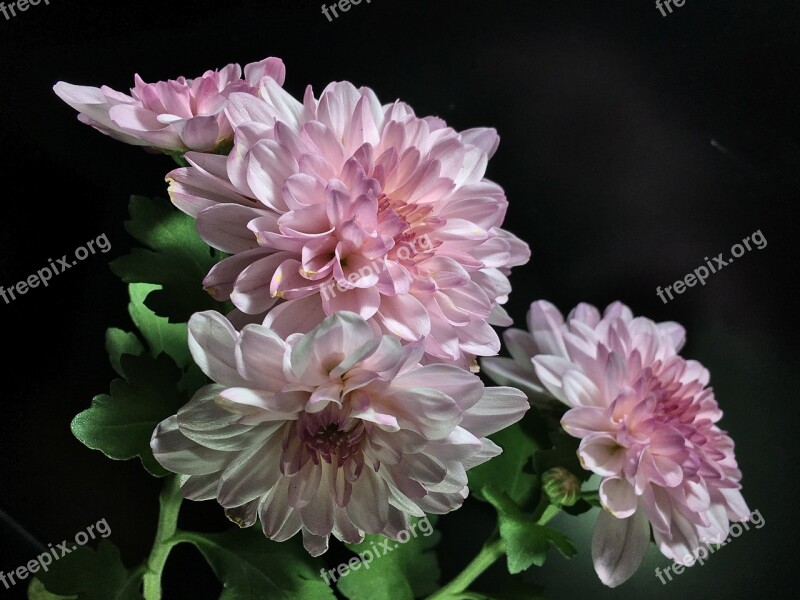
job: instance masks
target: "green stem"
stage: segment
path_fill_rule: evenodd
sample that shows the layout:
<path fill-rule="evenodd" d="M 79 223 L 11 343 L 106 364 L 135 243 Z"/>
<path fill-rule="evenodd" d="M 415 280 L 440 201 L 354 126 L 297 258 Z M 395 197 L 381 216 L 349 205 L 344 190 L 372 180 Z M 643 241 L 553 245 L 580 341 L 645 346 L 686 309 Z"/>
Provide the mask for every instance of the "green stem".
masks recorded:
<path fill-rule="evenodd" d="M 495 530 L 476 557 L 450 582 L 430 596 L 426 600 L 452 600 L 464 598 L 466 591 L 475 580 L 504 555 L 506 550 L 504 540 L 500 538 L 497 530 Z M 544 525 L 560 512 L 560 507 L 549 503 L 542 511 L 537 521 L 540 525 Z"/>
<path fill-rule="evenodd" d="M 463 571 L 446 585 L 430 596 L 427 600 L 442 600 L 448 598 L 460 598 L 465 590 L 484 572 L 501 557 L 505 554 L 505 543 L 495 531 L 475 558 L 467 565 Z"/>
<path fill-rule="evenodd" d="M 160 510 L 158 524 L 154 544 L 146 563 L 146 570 L 143 580 L 144 586 L 143 591 L 145 600 L 161 600 L 162 595 L 161 582 L 163 570 L 172 547 L 176 544 L 177 523 L 182 497 L 180 493 L 179 481 L 177 476 L 168 476 L 165 481 L 159 500 Z"/>

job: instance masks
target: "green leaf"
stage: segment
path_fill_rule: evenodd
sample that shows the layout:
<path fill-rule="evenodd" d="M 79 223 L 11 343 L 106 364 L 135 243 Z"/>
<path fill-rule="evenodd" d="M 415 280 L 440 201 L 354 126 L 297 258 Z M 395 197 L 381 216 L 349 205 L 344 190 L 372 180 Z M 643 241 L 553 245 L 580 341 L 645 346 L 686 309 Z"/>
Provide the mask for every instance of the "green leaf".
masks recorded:
<path fill-rule="evenodd" d="M 119 375 L 124 376 L 121 366 L 121 355 L 126 354 L 137 356 L 143 352 L 143 347 L 136 335 L 116 328 L 109 328 L 106 333 L 106 349 L 112 366 Z"/>
<path fill-rule="evenodd" d="M 28 595 L 28 600 L 78 600 L 76 595 L 63 596 L 65 595 L 57 595 L 47 591 L 44 585 L 38 578 L 34 578 L 28 587 L 27 593 Z"/>
<path fill-rule="evenodd" d="M 556 505 L 547 505 L 539 517 L 523 513 L 507 493 L 501 493 L 491 488 L 486 488 L 485 493 L 487 500 L 497 509 L 499 534 L 505 543 L 508 571 L 513 575 L 521 572 L 533 565 L 540 566 L 544 564 L 549 546 L 554 545 L 566 558 L 571 558 L 577 551 L 571 541 L 561 533 L 543 525 L 539 521 L 545 522 L 560 511 Z"/>
<path fill-rule="evenodd" d="M 137 356 L 123 353 L 120 360 L 120 368 L 125 378 L 112 380 L 110 393 L 95 397 L 90 408 L 78 414 L 72 421 L 71 429 L 76 438 L 89 448 L 99 450 L 114 460 L 127 460 L 138 456 L 147 470 L 158 477 L 168 474 L 155 460 L 150 449 L 150 439 L 157 424 L 177 411 L 189 399 L 185 393 L 178 391 L 178 384 L 183 374 L 168 355 L 162 353 L 155 359 L 145 354 Z"/>
<path fill-rule="evenodd" d="M 51 564 L 47 572 L 41 572 L 38 576 L 45 591 L 32 584 L 29 590 L 29 599 L 35 600 L 75 598 L 79 600 L 144 600 L 139 590 L 143 570 L 129 570 L 122 564 L 118 549 L 108 541 L 102 541 L 96 551 L 86 546 L 79 547 Z M 49 591 L 51 595 L 44 595 Z"/>
<path fill-rule="evenodd" d="M 571 541 L 562 534 L 548 527 L 539 524 L 526 515 L 514 515 L 502 514 L 499 518 L 499 526 L 500 534 L 506 543 L 507 564 L 510 574 L 518 574 L 533 565 L 540 566 L 544 564 L 549 546 L 554 545 L 566 558 L 571 558 L 577 551 Z"/>
<path fill-rule="evenodd" d="M 129 207 L 131 218 L 124 226 L 132 236 L 146 247 L 135 249 L 128 255 L 116 259 L 111 265 L 112 271 L 128 283 L 140 283 L 161 284 L 160 288 L 152 290 L 146 304 L 159 314 L 168 317 L 171 322 L 185 322 L 193 312 L 217 307 L 218 303 L 204 291 L 201 282 L 212 266 L 221 258 L 221 254 L 209 248 L 197 234 L 194 219 L 175 209 L 169 201 L 132 196 Z"/>
<path fill-rule="evenodd" d="M 487 462 L 468 471 L 469 479 L 469 487 L 476 496 L 483 499 L 483 489 L 489 487 L 501 492 L 507 492 L 516 502 L 521 503 L 525 502 L 535 489 L 536 477 L 525 471 L 538 447 L 532 436 L 528 435 L 521 425 L 517 423 L 489 437 L 503 449 L 503 453 Z"/>
<path fill-rule="evenodd" d="M 560 532 L 550 527 L 544 526 L 545 534 L 549 542 L 566 558 L 570 559 L 577 554 L 577 549 L 570 539 Z"/>
<path fill-rule="evenodd" d="M 434 549 L 442 535 L 434 530 L 427 517 L 423 519 L 414 519 L 407 532 L 410 537 L 406 543 L 391 540 L 380 535 L 367 535 L 361 544 L 346 544 L 348 548 L 360 556 L 352 558 L 354 567 L 341 568 L 344 575 L 335 570 L 333 575 L 338 579 L 337 586 L 340 592 L 350 600 L 412 600 L 416 597 L 426 596 L 437 590 L 440 571 Z"/>
<path fill-rule="evenodd" d="M 145 284 L 130 284 L 129 289 L 129 294 L 131 301 L 129 305 L 129 313 L 134 323 L 141 333 L 148 346 L 150 355 L 155 357 L 163 352 L 171 356 L 178 366 L 183 367 L 191 363 L 191 356 L 188 346 L 188 328 L 186 323 L 170 323 L 166 318 L 158 316 L 144 304 L 146 298 L 151 291 L 159 289 L 159 285 Z"/>
<path fill-rule="evenodd" d="M 178 539 L 191 543 L 201 552 L 224 587 L 219 600 L 251 600 L 256 598 L 290 600 L 333 600 L 335 596 L 332 590 L 323 580 L 320 573 L 325 564 L 320 560 L 310 557 L 301 544 L 298 536 L 282 544 L 265 539 L 259 528 L 252 527 L 245 529 L 236 529 L 220 534 L 202 534 L 185 532 L 178 534 Z"/>

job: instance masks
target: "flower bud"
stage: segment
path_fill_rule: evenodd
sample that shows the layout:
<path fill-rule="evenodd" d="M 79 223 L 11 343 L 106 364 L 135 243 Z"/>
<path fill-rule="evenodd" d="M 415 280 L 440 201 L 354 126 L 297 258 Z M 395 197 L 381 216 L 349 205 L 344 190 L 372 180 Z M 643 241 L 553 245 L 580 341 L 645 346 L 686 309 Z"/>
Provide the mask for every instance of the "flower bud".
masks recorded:
<path fill-rule="evenodd" d="M 565 468 L 561 467 L 556 467 L 548 470 L 542 475 L 542 483 L 543 489 L 554 505 L 572 506 L 580 499 L 581 483 L 578 478 Z"/>

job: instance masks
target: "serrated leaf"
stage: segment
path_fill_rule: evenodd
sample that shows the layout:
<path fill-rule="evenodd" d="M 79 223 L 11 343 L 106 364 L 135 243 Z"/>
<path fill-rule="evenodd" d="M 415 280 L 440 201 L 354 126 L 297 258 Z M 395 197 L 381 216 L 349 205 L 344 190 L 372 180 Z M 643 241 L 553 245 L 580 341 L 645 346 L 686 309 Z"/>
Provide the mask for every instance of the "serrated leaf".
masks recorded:
<path fill-rule="evenodd" d="M 250 600 L 257 598 L 288 600 L 333 600 L 335 596 L 331 588 L 323 581 L 319 571 L 325 566 L 321 560 L 310 557 L 297 536 L 287 542 L 279 543 L 266 539 L 258 526 L 245 529 L 236 529 L 220 534 L 180 533 L 178 539 L 194 544 L 209 564 L 224 588 L 219 600 Z"/>
<path fill-rule="evenodd" d="M 548 527 L 538 524 L 528 516 L 501 514 L 499 518 L 499 528 L 500 534 L 506 544 L 507 564 L 510 574 L 518 574 L 533 565 L 540 566 L 544 564 L 549 546 L 554 545 L 566 558 L 571 558 L 577 551 L 571 541 L 562 534 Z"/>
<path fill-rule="evenodd" d="M 79 547 L 51 564 L 47 572 L 40 572 L 39 577 L 44 588 L 51 596 L 42 595 L 40 588 L 35 591 L 40 596 L 31 596 L 29 591 L 29 598 L 37 600 L 53 599 L 52 593 L 58 599 L 73 598 L 80 600 L 143 600 L 143 596 L 139 593 L 142 571 L 128 569 L 122 564 L 118 549 L 109 541 L 102 541 L 96 551 L 86 546 Z"/>
<path fill-rule="evenodd" d="M 128 255 L 117 259 L 111 263 L 112 271 L 128 283 L 140 283 L 161 284 L 161 288 L 152 291 L 147 300 L 147 305 L 172 322 L 185 322 L 193 312 L 214 308 L 219 305 L 203 290 L 202 280 L 214 264 L 221 258 L 221 254 L 210 249 L 197 234 L 194 219 L 175 209 L 169 201 L 133 196 L 130 201 L 129 208 L 131 219 L 124 224 L 131 236 L 147 247 L 135 249 Z"/>
<path fill-rule="evenodd" d="M 145 299 L 151 291 L 158 289 L 159 285 L 145 284 L 132 284 L 128 287 L 131 301 L 129 305 L 129 314 L 148 346 L 150 355 L 154 357 L 164 352 L 170 356 L 179 367 L 184 367 L 192 361 L 188 345 L 188 328 L 186 323 L 170 323 L 166 318 L 158 316 L 144 304 Z"/>
<path fill-rule="evenodd" d="M 525 432 L 519 422 L 489 437 L 503 449 L 503 453 L 487 462 L 468 471 L 470 491 L 483 500 L 482 490 L 488 486 L 500 492 L 507 492 L 512 499 L 519 503 L 523 503 L 534 490 L 536 480 L 535 476 L 525 471 L 538 447 L 533 438 Z"/>
<path fill-rule="evenodd" d="M 177 386 L 183 374 L 167 354 L 161 354 L 155 359 L 146 354 L 136 356 L 124 353 L 121 357 L 121 369 L 126 379 L 115 379 L 111 384 L 110 394 L 103 394 L 94 398 L 90 408 L 78 414 L 72 421 L 71 429 L 76 438 L 89 448 L 99 450 L 114 460 L 127 460 L 138 456 L 147 470 L 158 477 L 168 474 L 155 460 L 150 449 L 150 438 L 157 424 L 177 411 L 188 399 L 185 393 L 179 392 Z"/>
<path fill-rule="evenodd" d="M 513 575 L 521 572 L 533 565 L 543 566 L 549 546 L 554 545 L 565 557 L 570 558 L 577 552 L 571 541 L 561 533 L 542 524 L 560 512 L 559 507 L 545 502 L 537 513 L 538 517 L 523 512 L 508 494 L 490 487 L 485 489 L 485 497 L 496 508 L 498 517 L 498 529 L 505 546 L 508 570 Z"/>
<path fill-rule="evenodd" d="M 367 535 L 361 544 L 345 544 L 349 549 L 358 555 L 361 560 L 358 567 L 354 570 L 348 567 L 343 576 L 334 570 L 339 591 L 350 600 L 412 600 L 416 597 L 427 596 L 437 589 L 440 576 L 440 572 L 434 547 L 440 542 L 441 534 L 433 529 L 434 519 L 414 519 L 408 530 L 409 540 L 403 544 L 380 535 Z"/>
<path fill-rule="evenodd" d="M 115 328 L 109 328 L 106 333 L 106 349 L 112 366 L 119 375 L 124 376 L 121 366 L 121 356 L 124 354 L 129 354 L 137 356 L 143 352 L 143 348 L 141 343 L 135 334 Z"/>

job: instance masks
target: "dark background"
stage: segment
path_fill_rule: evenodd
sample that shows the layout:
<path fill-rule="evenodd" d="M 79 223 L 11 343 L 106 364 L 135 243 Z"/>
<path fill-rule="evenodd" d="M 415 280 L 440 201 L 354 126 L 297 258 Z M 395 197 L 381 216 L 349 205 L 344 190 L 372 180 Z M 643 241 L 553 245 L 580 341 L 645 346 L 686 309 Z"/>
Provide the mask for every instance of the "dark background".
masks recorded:
<path fill-rule="evenodd" d="M 288 65 L 287 90 L 299 96 L 308 82 L 319 92 L 330 79 L 371 86 L 385 102 L 403 98 L 421 115 L 436 114 L 456 128 L 495 126 L 503 139 L 487 175 L 503 185 L 511 202 L 506 226 L 531 244 L 532 261 L 513 273 L 514 290 L 508 309 L 521 326 L 530 301 L 545 297 L 567 311 L 581 300 L 603 305 L 620 298 L 641 315 L 684 323 L 690 334 L 685 354 L 709 366 L 726 427 L 736 441 L 746 500 L 766 521 L 664 587 L 652 573 L 669 562 L 653 551 L 635 578 L 617 590 L 603 589 L 591 568 L 588 546 L 592 517 L 559 524 L 572 529 L 582 553 L 570 563 L 557 555 L 527 575 L 553 598 L 792 597 L 798 524 L 792 504 L 798 476 L 796 302 L 796 209 L 800 160 L 798 141 L 798 5 L 792 1 L 691 0 L 664 19 L 652 2 L 627 0 L 524 2 L 383 0 L 362 3 L 329 24 L 318 2 L 75 2 L 50 0 L 0 23 L 0 139 L 2 158 L 0 285 L 9 286 L 104 232 L 113 246 L 7 305 L 0 300 L 0 326 L 3 336 L 0 430 L 0 508 L 41 543 L 57 543 L 105 517 L 127 565 L 137 564 L 148 552 L 155 528 L 157 483 L 134 461 L 115 463 L 81 445 L 70 434 L 69 423 L 114 377 L 103 348 L 106 327 L 129 328 L 125 286 L 109 272 L 107 261 L 126 253 L 131 244 L 122 227 L 130 193 L 165 196 L 164 174 L 173 166 L 169 159 L 119 144 L 80 124 L 50 90 L 57 80 L 127 90 L 136 71 L 149 82 L 279 55 Z M 493 525 L 487 507 L 471 503 L 443 521 L 442 566 L 447 580 L 465 564 L 452 551 L 478 548 Z M 757 230 L 769 241 L 765 250 L 754 250 L 666 306 L 654 293 Z M 167 598 L 215 598 L 220 588 L 195 551 L 180 546 L 167 566 Z M 0 522 L 0 568 L 8 573 L 34 554 L 24 537 Z M 209 532 L 227 525 L 213 502 L 185 505 L 182 524 Z M 479 587 L 490 592 L 503 573 L 500 565 L 480 580 Z M 20 585 L 0 597 L 22 594 Z"/>

